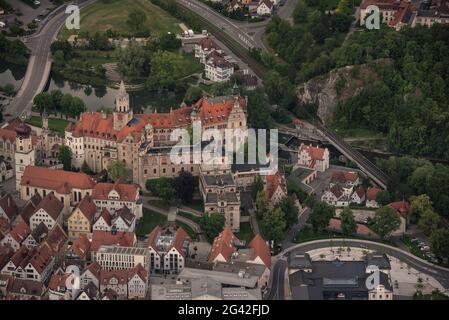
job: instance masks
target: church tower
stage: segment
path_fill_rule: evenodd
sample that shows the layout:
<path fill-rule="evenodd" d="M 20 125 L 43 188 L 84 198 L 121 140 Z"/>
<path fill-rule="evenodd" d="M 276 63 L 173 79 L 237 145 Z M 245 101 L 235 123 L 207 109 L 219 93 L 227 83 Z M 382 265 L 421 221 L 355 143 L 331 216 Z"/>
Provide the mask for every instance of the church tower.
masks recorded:
<path fill-rule="evenodd" d="M 129 121 L 133 118 L 133 113 L 130 107 L 129 99 L 129 95 L 126 91 L 125 85 L 123 81 L 121 81 L 119 91 L 116 97 L 115 104 L 115 110 L 113 113 L 113 122 L 114 130 L 118 131 L 125 127 Z"/>
<path fill-rule="evenodd" d="M 31 128 L 27 125 L 25 123 L 21 123 L 16 129 L 16 137 L 15 164 L 16 190 L 19 191 L 21 179 L 25 170 L 26 166 L 35 165 L 35 151 L 32 144 Z"/>

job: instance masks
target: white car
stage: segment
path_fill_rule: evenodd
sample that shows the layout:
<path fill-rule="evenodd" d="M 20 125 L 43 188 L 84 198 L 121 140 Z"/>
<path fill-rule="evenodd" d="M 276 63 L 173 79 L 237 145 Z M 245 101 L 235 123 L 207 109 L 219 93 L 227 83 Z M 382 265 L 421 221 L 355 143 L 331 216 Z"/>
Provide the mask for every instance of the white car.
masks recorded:
<path fill-rule="evenodd" d="M 34 3 L 34 5 L 37 5 L 35 6 L 40 5 L 40 1 L 35 0 Z"/>
<path fill-rule="evenodd" d="M 0 28 L 2 28 L 6 27 L 6 24 L 4 22 L 0 21 Z"/>

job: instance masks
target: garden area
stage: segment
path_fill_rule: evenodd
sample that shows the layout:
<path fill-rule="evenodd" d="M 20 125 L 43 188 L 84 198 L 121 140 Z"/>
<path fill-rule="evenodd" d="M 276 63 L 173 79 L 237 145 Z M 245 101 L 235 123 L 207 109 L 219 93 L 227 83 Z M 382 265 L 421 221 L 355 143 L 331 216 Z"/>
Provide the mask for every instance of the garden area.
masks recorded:
<path fill-rule="evenodd" d="M 69 122 L 69 121 L 62 119 L 60 119 L 50 118 L 48 122 L 49 129 L 58 133 L 64 136 L 65 132 L 65 128 L 66 128 Z M 26 120 L 25 122 L 33 126 L 35 126 L 41 128 L 42 126 L 42 117 L 38 116 L 32 116 L 31 118 Z"/>
<path fill-rule="evenodd" d="M 105 32 L 108 30 L 112 30 L 123 36 L 135 36 L 144 31 L 154 35 L 158 35 L 169 32 L 174 33 L 179 32 L 178 21 L 156 5 L 147 0 L 101 0 L 81 10 L 80 25 L 81 29 L 77 32 L 88 32 L 93 31 Z M 134 11 L 144 12 L 146 18 L 139 30 L 133 29 L 132 24 L 127 23 L 129 13 Z M 71 36 L 71 31 L 63 27 L 58 37 L 59 39 L 64 40 Z"/>

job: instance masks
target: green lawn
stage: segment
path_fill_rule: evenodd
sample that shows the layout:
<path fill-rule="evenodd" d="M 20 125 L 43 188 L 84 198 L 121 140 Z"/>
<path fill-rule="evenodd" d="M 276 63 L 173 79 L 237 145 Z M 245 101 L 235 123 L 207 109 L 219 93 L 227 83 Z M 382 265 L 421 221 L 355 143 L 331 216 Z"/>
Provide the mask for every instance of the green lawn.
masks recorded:
<path fill-rule="evenodd" d="M 247 242 L 248 243 L 253 239 L 254 235 L 253 230 L 252 232 L 251 224 L 248 222 L 244 222 L 240 224 L 240 231 L 234 235 L 236 236 L 236 237 Z"/>
<path fill-rule="evenodd" d="M 193 209 L 199 211 L 203 212 L 204 210 L 204 204 L 202 200 L 200 199 L 193 199 L 190 204 L 185 205 L 185 206 Z"/>
<path fill-rule="evenodd" d="M 185 77 L 195 73 L 200 73 L 203 71 L 204 67 L 196 58 L 195 60 L 194 54 L 190 53 L 184 53 L 182 54 L 178 54 L 181 56 L 183 69 L 183 76 Z"/>
<path fill-rule="evenodd" d="M 143 208 L 143 218 L 140 222 L 136 230 L 136 234 L 139 236 L 143 236 L 147 235 L 153 230 L 156 225 L 162 226 L 166 224 L 167 222 L 167 218 L 166 216 L 156 212 L 150 210 L 146 208 Z"/>
<path fill-rule="evenodd" d="M 78 60 L 82 62 L 88 62 L 89 64 L 93 66 L 102 65 L 108 63 L 113 63 L 117 62 L 117 61 L 115 57 L 115 51 L 105 51 L 87 50 L 77 49 L 75 50 L 74 51 L 74 56 L 73 61 L 77 61 Z"/>
<path fill-rule="evenodd" d="M 199 222 L 201 218 L 197 216 L 187 212 L 183 211 L 178 211 L 178 215 L 186 218 L 193 221 L 198 224 L 199 224 Z"/>
<path fill-rule="evenodd" d="M 49 129 L 57 132 L 61 134 L 62 135 L 64 135 L 65 129 L 68 125 L 69 121 L 62 119 L 55 119 L 51 118 L 50 120 L 49 118 Z M 30 119 L 26 120 L 26 124 L 27 123 L 34 126 L 41 127 L 42 127 L 42 118 L 39 116 L 32 116 Z"/>
<path fill-rule="evenodd" d="M 143 29 L 149 30 L 151 34 L 159 34 L 169 32 L 175 33 L 179 31 L 178 25 L 179 21 L 160 8 L 154 5 L 148 0 L 112 0 L 106 1 L 100 0 L 93 4 L 81 10 L 80 29 L 78 32 L 88 32 L 93 33 L 97 31 L 104 32 L 110 29 L 124 35 L 132 35 L 133 33 L 127 23 L 129 13 L 136 9 L 145 12 L 147 18 L 144 24 Z M 67 39 L 73 32 L 63 27 L 59 35 L 59 39 Z"/>

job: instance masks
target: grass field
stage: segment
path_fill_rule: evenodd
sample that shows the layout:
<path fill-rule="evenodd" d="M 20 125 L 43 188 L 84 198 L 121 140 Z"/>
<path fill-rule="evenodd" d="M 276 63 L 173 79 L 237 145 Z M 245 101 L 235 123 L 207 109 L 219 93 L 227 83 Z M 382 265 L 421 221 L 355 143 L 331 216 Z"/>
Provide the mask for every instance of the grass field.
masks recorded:
<path fill-rule="evenodd" d="M 80 28 L 80 32 L 88 32 L 93 33 L 97 31 L 104 32 L 109 29 L 123 34 L 132 35 L 132 31 L 126 22 L 128 18 L 128 14 L 135 9 L 145 12 L 147 18 L 143 28 L 149 30 L 151 34 L 159 34 L 169 32 L 175 33 L 179 30 L 178 21 L 160 8 L 154 5 L 148 0 L 110 0 L 108 1 L 100 0 L 93 4 L 81 10 Z M 58 38 L 67 39 L 73 32 L 63 27 Z"/>
<path fill-rule="evenodd" d="M 49 119 L 49 129 L 57 132 L 63 135 L 64 135 L 65 129 L 66 128 L 69 121 L 61 119 Z M 32 116 L 30 119 L 26 120 L 26 124 L 27 123 L 34 126 L 41 127 L 42 127 L 42 118 L 39 116 Z"/>
<path fill-rule="evenodd" d="M 140 222 L 136 230 L 136 234 L 139 236 L 143 236 L 147 235 L 153 230 L 156 225 L 160 225 L 161 226 L 165 225 L 167 221 L 167 217 L 166 216 L 150 210 L 145 208 L 143 210 L 143 218 Z"/>

